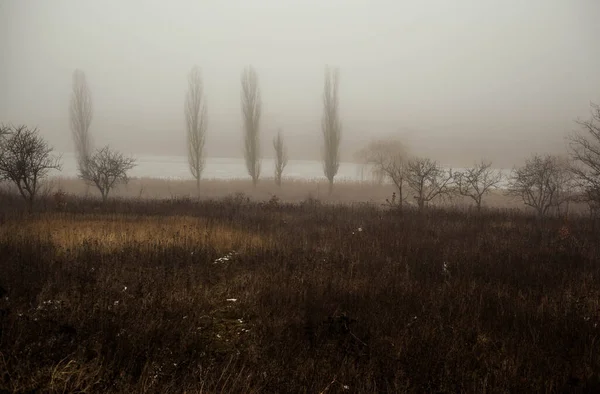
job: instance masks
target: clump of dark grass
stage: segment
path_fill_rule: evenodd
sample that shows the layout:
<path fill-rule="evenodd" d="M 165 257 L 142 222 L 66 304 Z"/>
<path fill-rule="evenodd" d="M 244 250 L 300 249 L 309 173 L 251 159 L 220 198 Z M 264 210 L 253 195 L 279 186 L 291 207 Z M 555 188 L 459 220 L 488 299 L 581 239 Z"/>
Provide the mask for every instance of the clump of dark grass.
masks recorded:
<path fill-rule="evenodd" d="M 6 293 L 0 301 L 0 389 L 12 392 L 107 392 L 466 392 L 536 392 L 593 391 L 600 388 L 600 288 L 600 245 L 594 221 L 581 218 L 539 220 L 514 211 L 487 211 L 479 214 L 450 210 L 388 212 L 371 205 L 284 204 L 279 202 L 254 203 L 239 196 L 223 200 L 113 200 L 106 204 L 67 196 L 68 202 L 57 208 L 49 201 L 32 214 L 4 211 L 0 234 L 0 285 Z M 84 223 L 102 235 L 67 245 L 33 230 L 48 227 L 48 222 L 67 233 Z M 145 235 L 142 242 L 131 234 L 150 223 L 185 243 Z M 229 234 L 257 235 L 262 238 L 246 244 Z M 114 248 L 118 234 L 124 236 Z M 107 227 L 119 229 L 106 234 Z"/>

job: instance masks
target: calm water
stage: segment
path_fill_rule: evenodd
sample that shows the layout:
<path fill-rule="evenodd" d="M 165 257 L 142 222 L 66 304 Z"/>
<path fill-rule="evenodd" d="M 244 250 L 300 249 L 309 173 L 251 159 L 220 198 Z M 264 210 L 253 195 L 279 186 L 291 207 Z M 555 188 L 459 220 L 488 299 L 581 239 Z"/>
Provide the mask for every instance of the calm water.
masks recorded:
<path fill-rule="evenodd" d="M 137 166 L 128 174 L 132 177 L 143 177 L 185 179 L 193 179 L 188 168 L 187 157 L 181 156 L 135 155 Z M 249 177 L 243 159 L 227 158 L 208 158 L 202 175 L 203 179 L 236 179 Z M 284 176 L 289 178 L 306 179 L 324 178 L 321 162 L 302 160 L 289 160 L 284 172 Z M 341 163 L 336 179 L 341 180 L 355 181 L 368 179 L 368 171 L 361 171 L 362 166 L 352 163 Z M 74 155 L 66 152 L 62 157 L 62 172 L 51 174 L 66 177 L 76 177 L 78 172 Z M 274 161 L 270 159 L 262 159 L 261 177 L 272 177 L 274 172 Z M 360 178 L 363 172 L 365 177 Z"/>
<path fill-rule="evenodd" d="M 193 179 L 189 171 L 187 157 L 181 156 L 135 155 L 137 166 L 128 174 L 132 177 L 168 178 L 173 179 Z M 249 177 L 245 165 L 244 159 L 228 158 L 208 158 L 202 175 L 202 179 L 236 179 Z M 284 171 L 284 177 L 309 180 L 318 179 L 324 179 L 322 163 L 317 161 L 301 160 L 290 160 Z M 370 180 L 370 172 L 361 165 L 353 163 L 341 163 L 336 177 L 336 181 L 363 181 Z M 72 153 L 64 153 L 62 157 L 62 171 L 51 174 L 66 177 L 77 177 L 77 169 L 75 157 Z M 270 159 L 263 159 L 261 177 L 272 177 L 274 170 L 274 161 Z M 502 172 L 506 175 L 510 174 L 510 170 L 503 169 Z"/>

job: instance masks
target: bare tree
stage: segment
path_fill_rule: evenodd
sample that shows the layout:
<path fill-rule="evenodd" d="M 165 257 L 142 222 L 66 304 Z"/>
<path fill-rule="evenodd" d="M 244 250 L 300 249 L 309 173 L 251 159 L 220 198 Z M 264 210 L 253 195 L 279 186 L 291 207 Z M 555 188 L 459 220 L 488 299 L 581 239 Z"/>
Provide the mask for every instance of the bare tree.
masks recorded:
<path fill-rule="evenodd" d="M 370 167 L 375 178 L 387 178 L 391 180 L 398 192 L 397 206 L 401 210 L 406 199 L 405 188 L 406 167 L 408 159 L 408 150 L 404 144 L 397 140 L 378 140 L 372 142 L 365 148 L 357 152 L 356 157 L 362 162 Z M 396 203 L 395 197 L 392 204 Z"/>
<path fill-rule="evenodd" d="M 207 124 L 207 113 L 206 103 L 203 93 L 203 85 L 200 68 L 196 66 L 192 68 L 188 77 L 188 89 L 185 102 L 185 115 L 187 131 L 187 140 L 188 162 L 190 170 L 196 181 L 197 189 L 199 192 L 201 175 L 204 169 L 205 164 L 204 149 Z"/>
<path fill-rule="evenodd" d="M 558 157 L 550 155 L 541 156 L 536 154 L 527 160 L 524 166 L 514 169 L 509 183 L 508 194 L 521 197 L 524 204 L 535 209 L 539 218 L 546 216 L 552 207 L 558 207 L 565 201 L 566 179 L 563 175 L 567 172 L 566 168 Z"/>
<path fill-rule="evenodd" d="M 5 139 L 10 133 L 10 127 L 7 126 L 3 124 L 0 124 L 0 155 L 2 154 L 3 150 L 2 148 L 6 140 Z M 1 171 L 0 173 L 0 181 L 1 181 L 5 180 L 5 176 Z"/>
<path fill-rule="evenodd" d="M 127 172 L 136 166 L 134 158 L 125 157 L 122 153 L 110 149 L 109 145 L 99 149 L 89 158 L 86 172 L 79 173 L 81 178 L 97 187 L 101 194 L 103 202 L 107 200 L 109 192 L 119 183 L 127 183 L 128 179 Z"/>
<path fill-rule="evenodd" d="M 9 134 L 10 134 L 10 127 L 2 124 L 0 124 L 0 138 L 1 138 Z"/>
<path fill-rule="evenodd" d="M 339 72 L 338 68 L 331 70 L 327 67 L 325 71 L 325 76 L 323 100 L 324 107 L 322 121 L 322 131 L 324 139 L 323 156 L 323 165 L 324 173 L 329 182 L 329 193 L 331 194 L 333 187 L 334 178 L 337 174 L 339 167 L 340 159 L 339 150 L 342 126 L 339 117 L 339 98 L 338 94 L 339 80 Z"/>
<path fill-rule="evenodd" d="M 450 194 L 452 190 L 453 180 L 453 175 L 451 170 L 446 171 L 438 163 L 427 158 L 413 158 L 407 162 L 405 175 L 407 184 L 415 194 L 414 198 L 417 200 L 418 209 L 422 211 L 427 203 L 437 198 L 441 198 Z"/>
<path fill-rule="evenodd" d="M 15 127 L 4 128 L 4 133 L 3 142 L 0 146 L 0 172 L 1 176 L 15 184 L 20 194 L 27 203 L 31 210 L 36 196 L 39 190 L 40 181 L 47 176 L 50 170 L 61 170 L 60 158 L 50 155 L 53 150 L 43 138 L 39 134 L 38 129 L 30 129 L 23 125 Z"/>
<path fill-rule="evenodd" d="M 582 199 L 588 203 L 592 209 L 600 207 L 600 106 L 591 102 L 591 119 L 582 121 L 583 120 L 576 121 L 581 128 L 581 131 L 575 132 L 569 136 L 570 148 L 570 157 L 574 162 L 571 171 L 576 179 L 578 188 L 582 193 Z"/>
<path fill-rule="evenodd" d="M 482 160 L 472 168 L 454 174 L 455 186 L 458 193 L 463 196 L 469 197 L 474 200 L 478 211 L 481 210 L 482 200 L 483 196 L 488 193 L 493 189 L 498 187 L 503 178 L 501 171 L 493 170 L 491 166 L 493 163 Z"/>
<path fill-rule="evenodd" d="M 261 112 L 261 96 L 258 84 L 258 75 L 252 66 L 245 68 L 241 78 L 241 102 L 244 126 L 244 155 L 248 172 L 252 179 L 253 185 L 256 186 L 261 172 L 260 141 L 259 137 Z"/>
<path fill-rule="evenodd" d="M 73 74 L 73 82 L 71 98 L 69 110 L 70 118 L 70 125 L 77 158 L 78 170 L 85 173 L 87 166 L 87 162 L 92 152 L 92 139 L 89 131 L 93 114 L 93 109 L 91 93 L 87 83 L 85 74 L 82 70 L 76 69 Z"/>
<path fill-rule="evenodd" d="M 285 147 L 284 142 L 283 135 L 280 129 L 277 134 L 273 140 L 273 145 L 275 152 L 275 173 L 274 175 L 275 179 L 275 183 L 279 186 L 281 186 L 282 175 L 285 168 L 288 162 L 287 148 Z"/>
<path fill-rule="evenodd" d="M 12 129 L 8 126 L 3 124 L 0 124 L 0 154 L 1 156 L 3 151 L 2 147 L 5 145 L 6 139 L 10 133 Z M 6 179 L 5 175 L 1 172 L 0 173 L 0 181 L 4 181 Z"/>
<path fill-rule="evenodd" d="M 577 193 L 578 184 L 575 175 L 572 170 L 573 166 L 573 162 L 570 158 L 561 156 L 554 156 L 556 168 L 555 172 L 553 176 L 553 181 L 556 186 L 556 192 L 553 198 L 552 205 L 557 215 L 559 215 L 568 213 L 569 205 L 571 201 L 575 201 L 580 199 Z"/>

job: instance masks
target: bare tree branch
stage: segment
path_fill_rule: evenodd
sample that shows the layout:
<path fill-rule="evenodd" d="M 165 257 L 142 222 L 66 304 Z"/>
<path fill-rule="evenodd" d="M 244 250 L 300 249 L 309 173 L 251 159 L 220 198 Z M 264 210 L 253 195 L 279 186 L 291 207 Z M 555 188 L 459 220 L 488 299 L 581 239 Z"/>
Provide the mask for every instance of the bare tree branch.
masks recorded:
<path fill-rule="evenodd" d="M 455 185 L 456 189 L 460 195 L 468 197 L 474 200 L 478 210 L 481 210 L 482 200 L 483 196 L 499 185 L 503 178 L 502 173 L 491 168 L 491 162 L 487 162 L 482 160 L 472 168 L 454 174 Z"/>
<path fill-rule="evenodd" d="M 282 132 L 280 129 L 277 134 L 273 140 L 273 145 L 275 152 L 275 183 L 279 186 L 281 186 L 282 175 L 285 168 L 288 162 L 287 148 L 285 147 Z"/>
<path fill-rule="evenodd" d="M 334 178 L 338 172 L 340 161 L 339 149 L 342 129 L 339 117 L 339 98 L 338 94 L 339 80 L 339 72 L 338 68 L 331 70 L 327 67 L 325 71 L 325 76 L 323 100 L 324 107 L 322 121 L 322 129 L 324 141 L 323 154 L 323 165 L 324 173 L 329 182 L 329 193 L 332 193 Z"/>
<path fill-rule="evenodd" d="M 415 193 L 415 198 L 418 204 L 419 210 L 423 210 L 426 204 L 434 199 L 443 197 L 448 195 L 452 192 L 453 179 L 453 175 L 451 170 L 446 171 L 436 162 L 426 158 L 415 158 L 408 161 L 406 168 L 406 181 L 408 185 Z"/>
<path fill-rule="evenodd" d="M 30 209 L 33 205 L 36 196 L 39 190 L 40 181 L 47 176 L 50 170 L 61 170 L 60 157 L 55 157 L 50 154 L 53 150 L 43 138 L 39 134 L 38 129 L 30 129 L 23 125 L 15 127 L 5 128 L 3 130 L 2 144 L 0 146 L 0 172 L 1 176 L 14 183 L 20 194 L 27 202 Z"/>
<path fill-rule="evenodd" d="M 356 153 L 357 158 L 365 164 L 370 166 L 374 176 L 377 178 L 382 177 L 389 178 L 398 190 L 398 208 L 401 210 L 406 199 L 405 190 L 404 188 L 406 175 L 406 167 L 408 159 L 408 150 L 402 142 L 395 140 L 381 140 L 379 141 L 373 141 L 365 148 Z M 395 197 L 393 203 L 397 203 Z"/>
<path fill-rule="evenodd" d="M 103 201 L 107 200 L 109 192 L 119 183 L 127 183 L 128 179 L 127 172 L 136 166 L 134 158 L 126 157 L 122 154 L 116 151 L 111 150 L 108 145 L 99 149 L 89 158 L 87 171 L 81 175 L 81 178 L 97 187 L 101 194 Z"/>
<path fill-rule="evenodd" d="M 256 186 L 261 172 L 260 141 L 259 137 L 261 112 L 261 98 L 257 74 L 253 67 L 249 66 L 243 71 L 241 79 L 241 102 L 244 125 L 244 155 L 248 172 L 252 179 L 253 185 Z"/>
<path fill-rule="evenodd" d="M 521 197 L 524 204 L 535 209 L 538 216 L 543 217 L 547 215 L 552 207 L 559 209 L 562 204 L 567 201 L 569 197 L 568 188 L 569 176 L 568 165 L 558 157 L 550 155 L 541 156 L 536 154 L 526 161 L 525 166 L 514 169 L 509 184 L 507 194 Z"/>
<path fill-rule="evenodd" d="M 185 115 L 187 131 L 187 140 L 188 162 L 190 170 L 196 181 L 197 191 L 200 187 L 200 180 L 205 164 L 204 149 L 207 124 L 207 108 L 203 93 L 203 86 L 200 69 L 196 65 L 190 72 L 188 79 L 188 89 L 185 102 Z"/>
<path fill-rule="evenodd" d="M 577 183 L 577 189 L 581 192 L 580 199 L 587 202 L 592 210 L 600 207 L 600 106 L 591 102 L 591 116 L 589 120 L 581 121 L 583 120 L 576 121 L 581 130 L 570 135 L 569 138 L 570 157 L 574 162 L 571 168 L 571 172 L 575 176 Z"/>

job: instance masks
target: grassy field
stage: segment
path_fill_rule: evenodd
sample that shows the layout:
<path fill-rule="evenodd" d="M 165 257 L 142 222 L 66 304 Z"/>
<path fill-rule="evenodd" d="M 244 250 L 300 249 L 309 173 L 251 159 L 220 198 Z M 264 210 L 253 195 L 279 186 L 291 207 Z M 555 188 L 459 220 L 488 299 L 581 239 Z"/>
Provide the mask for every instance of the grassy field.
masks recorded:
<path fill-rule="evenodd" d="M 0 204 L 0 376 L 0 390 L 11 392 L 223 392 L 341 393 L 378 392 L 599 392 L 600 382 L 600 224 L 584 218 L 538 220 L 514 211 L 486 211 L 478 215 L 465 211 L 432 209 L 422 214 L 385 211 L 378 204 L 326 205 L 310 200 L 294 204 L 248 202 L 240 197 L 217 200 L 113 200 L 102 206 L 97 201 L 74 198 L 58 208 L 52 200 L 41 203 L 35 213 L 25 213 L 17 200 L 2 194 Z"/>

